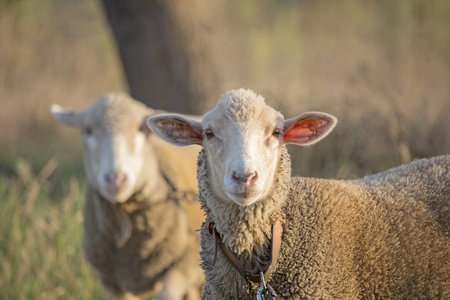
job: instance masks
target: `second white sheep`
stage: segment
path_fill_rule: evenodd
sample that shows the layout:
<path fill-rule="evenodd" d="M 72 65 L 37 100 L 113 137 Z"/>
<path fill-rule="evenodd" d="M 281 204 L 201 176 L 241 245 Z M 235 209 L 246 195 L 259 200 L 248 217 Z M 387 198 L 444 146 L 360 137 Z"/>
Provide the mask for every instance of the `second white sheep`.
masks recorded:
<path fill-rule="evenodd" d="M 81 131 L 84 151 L 84 163 L 87 180 L 84 208 L 84 223 L 83 248 L 87 261 L 97 270 L 104 285 L 112 295 L 120 299 L 139 299 L 139 296 L 148 292 L 159 293 L 158 299 L 183 299 L 187 296 L 198 300 L 203 278 L 202 271 L 198 264 L 199 258 L 199 246 L 198 236 L 188 224 L 188 214 L 184 202 L 184 191 L 196 192 L 195 163 L 199 148 L 181 149 L 169 145 L 150 132 L 145 124 L 145 118 L 156 112 L 124 94 L 113 93 L 101 97 L 88 108 L 81 111 L 70 111 L 54 105 L 51 112 L 59 122 L 77 128 Z M 196 205 L 189 210 L 194 226 L 199 226 L 204 219 L 199 207 Z"/>

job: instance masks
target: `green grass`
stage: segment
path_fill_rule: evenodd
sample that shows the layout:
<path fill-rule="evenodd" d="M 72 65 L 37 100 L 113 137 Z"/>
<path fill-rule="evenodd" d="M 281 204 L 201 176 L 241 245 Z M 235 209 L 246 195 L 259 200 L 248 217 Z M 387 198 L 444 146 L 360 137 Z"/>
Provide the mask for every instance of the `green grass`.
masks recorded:
<path fill-rule="evenodd" d="M 74 177 L 61 179 L 61 184 L 66 185 L 69 193 L 59 200 L 54 199 L 51 194 L 51 185 L 47 180 L 48 175 L 56 165 L 54 160 L 50 161 L 39 174 L 35 175 L 29 163 L 18 158 L 16 169 L 17 176 L 10 177 L 0 176 L 0 299 L 109 299 L 108 295 L 83 257 L 81 248 L 82 230 L 82 216 L 83 188 L 84 184 Z"/>

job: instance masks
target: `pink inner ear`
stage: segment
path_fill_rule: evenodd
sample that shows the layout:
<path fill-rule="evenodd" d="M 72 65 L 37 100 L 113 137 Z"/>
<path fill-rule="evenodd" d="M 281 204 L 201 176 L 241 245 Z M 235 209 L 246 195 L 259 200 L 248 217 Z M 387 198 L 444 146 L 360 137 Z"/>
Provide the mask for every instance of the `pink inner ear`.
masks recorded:
<path fill-rule="evenodd" d="M 180 122 L 163 121 L 159 123 L 164 127 L 169 128 L 172 136 L 173 137 L 177 139 L 194 139 L 201 140 L 203 139 L 202 135 L 201 135 L 194 131 L 192 127 L 188 124 Z"/>
<path fill-rule="evenodd" d="M 301 120 L 297 122 L 288 130 L 283 134 L 283 139 L 299 141 L 300 142 L 305 142 L 315 138 L 320 134 L 323 127 L 327 125 L 327 121 L 321 120 L 308 119 L 306 120 Z"/>
<path fill-rule="evenodd" d="M 200 135 L 197 133 L 191 130 L 179 130 L 177 133 L 178 136 L 182 138 L 194 139 L 201 140 L 203 139 L 202 135 Z"/>

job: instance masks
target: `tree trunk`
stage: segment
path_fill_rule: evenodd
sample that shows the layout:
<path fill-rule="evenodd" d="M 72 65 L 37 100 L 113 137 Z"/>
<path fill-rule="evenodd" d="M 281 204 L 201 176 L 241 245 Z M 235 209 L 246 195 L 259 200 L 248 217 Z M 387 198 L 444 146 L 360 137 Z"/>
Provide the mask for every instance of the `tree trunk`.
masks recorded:
<path fill-rule="evenodd" d="M 194 0 L 102 0 L 107 16 L 116 40 L 131 95 L 135 98 L 154 108 L 185 113 L 200 113 L 204 112 L 209 101 L 214 100 L 220 95 L 217 89 L 217 81 L 212 63 L 210 52 L 206 41 L 208 32 L 204 23 L 207 12 L 208 1 Z"/>

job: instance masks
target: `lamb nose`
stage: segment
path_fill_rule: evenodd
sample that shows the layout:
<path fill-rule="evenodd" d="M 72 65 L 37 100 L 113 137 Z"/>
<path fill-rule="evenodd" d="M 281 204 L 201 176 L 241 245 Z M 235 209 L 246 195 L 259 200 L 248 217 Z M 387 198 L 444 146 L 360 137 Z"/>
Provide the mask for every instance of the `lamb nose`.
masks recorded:
<path fill-rule="evenodd" d="M 257 172 L 255 171 L 256 172 L 246 173 L 239 173 L 233 172 L 232 177 L 235 181 L 237 181 L 242 184 L 246 186 L 251 185 L 253 181 L 257 178 Z"/>
<path fill-rule="evenodd" d="M 113 172 L 112 172 L 105 175 L 106 182 L 110 185 L 115 186 L 113 187 L 118 187 L 122 186 L 124 182 L 125 182 L 127 177 L 125 174 L 126 173 L 119 172 L 117 173 Z"/>

